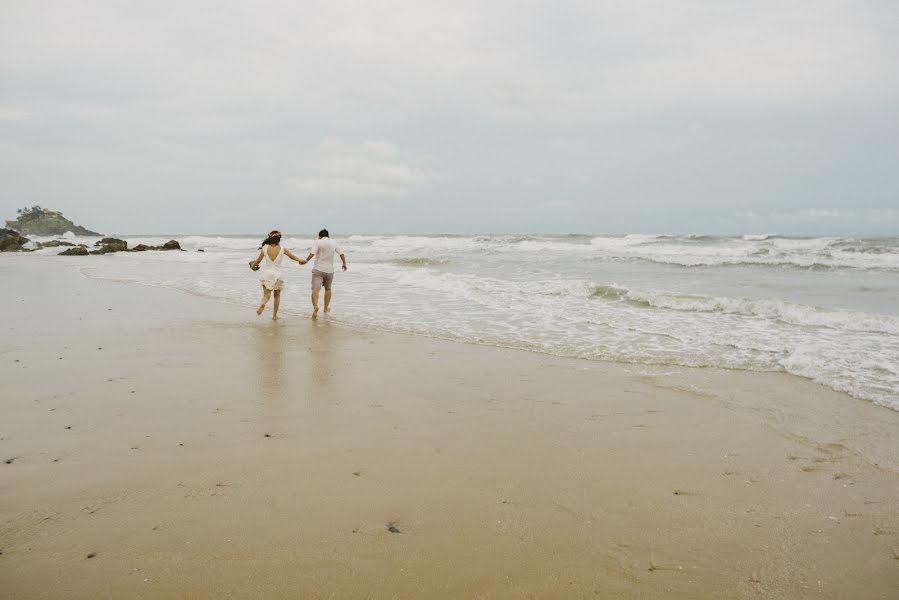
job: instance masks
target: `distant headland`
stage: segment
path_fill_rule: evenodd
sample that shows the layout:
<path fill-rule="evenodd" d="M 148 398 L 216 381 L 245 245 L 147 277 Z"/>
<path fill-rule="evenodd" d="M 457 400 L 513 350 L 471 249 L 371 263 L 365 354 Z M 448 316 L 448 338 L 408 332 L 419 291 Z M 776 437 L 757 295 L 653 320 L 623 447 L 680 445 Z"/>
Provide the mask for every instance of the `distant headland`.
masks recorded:
<path fill-rule="evenodd" d="M 44 236 L 62 235 L 68 232 L 81 236 L 100 236 L 101 234 L 75 224 L 60 213 L 37 205 L 16 210 L 18 218 L 14 220 L 6 220 L 6 228 L 14 230 L 22 234 Z"/>

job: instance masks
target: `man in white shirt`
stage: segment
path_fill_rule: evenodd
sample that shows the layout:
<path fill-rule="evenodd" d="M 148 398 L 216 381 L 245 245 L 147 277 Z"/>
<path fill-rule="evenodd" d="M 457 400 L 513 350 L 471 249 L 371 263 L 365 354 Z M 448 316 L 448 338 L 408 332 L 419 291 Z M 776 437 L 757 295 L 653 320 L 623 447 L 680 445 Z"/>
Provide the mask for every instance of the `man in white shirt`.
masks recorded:
<path fill-rule="evenodd" d="M 319 231 L 319 239 L 313 243 L 309 253 L 303 264 L 315 257 L 312 272 L 312 292 L 311 297 L 313 308 L 312 318 L 317 318 L 319 294 L 321 287 L 325 287 L 324 304 L 324 312 L 328 314 L 332 294 L 331 290 L 334 273 L 334 267 L 333 263 L 335 254 L 339 256 L 342 262 L 342 270 L 346 272 L 347 266 L 345 254 L 335 241 L 331 240 L 327 228 Z"/>

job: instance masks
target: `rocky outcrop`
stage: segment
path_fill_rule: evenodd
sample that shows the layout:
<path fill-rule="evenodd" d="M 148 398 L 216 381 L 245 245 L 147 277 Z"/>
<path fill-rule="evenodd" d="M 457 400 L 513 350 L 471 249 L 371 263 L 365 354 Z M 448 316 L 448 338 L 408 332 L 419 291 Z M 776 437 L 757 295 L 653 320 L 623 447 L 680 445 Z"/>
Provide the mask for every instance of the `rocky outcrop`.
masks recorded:
<path fill-rule="evenodd" d="M 42 248 L 48 248 L 64 246 L 65 247 L 72 247 L 80 245 L 76 244 L 65 241 L 57 240 L 53 240 L 51 241 L 38 244 Z"/>
<path fill-rule="evenodd" d="M 76 235 L 87 236 L 99 236 L 100 234 L 75 224 L 63 216 L 61 212 L 49 210 L 36 205 L 29 208 L 19 209 L 17 220 L 7 221 L 7 225 L 23 234 L 48 236 L 55 235 L 62 235 L 67 232 L 71 232 Z"/>
<path fill-rule="evenodd" d="M 82 245 L 76 246 L 67 242 L 58 241 L 45 243 L 43 247 L 48 247 L 68 245 L 73 247 L 59 255 L 83 255 L 87 254 L 96 255 L 101 255 L 118 252 L 130 252 L 161 251 L 174 250 L 183 251 L 179 242 L 175 240 L 171 240 L 160 246 L 150 246 L 143 244 L 139 244 L 129 249 L 127 241 L 116 238 L 107 237 L 102 239 L 95 243 L 95 250 L 89 250 Z"/>
<path fill-rule="evenodd" d="M 115 238 L 103 238 L 94 245 L 99 249 L 90 252 L 90 254 L 105 254 L 117 252 L 128 251 L 127 241 Z"/>
<path fill-rule="evenodd" d="M 9 229 L 0 229 L 0 251 L 19 251 L 23 250 L 23 246 L 28 242 L 28 239 L 22 236 L 16 231 Z"/>
<path fill-rule="evenodd" d="M 100 240 L 93 245 L 98 246 L 109 246 L 119 249 L 116 251 L 122 251 L 127 250 L 127 241 L 121 239 L 109 237 L 105 237 Z"/>
<path fill-rule="evenodd" d="M 61 256 L 85 256 L 89 254 L 88 248 L 81 246 L 74 246 L 76 247 L 69 248 L 58 254 Z"/>
<path fill-rule="evenodd" d="M 150 250 L 155 251 L 182 250 L 179 242 L 175 240 L 171 240 L 160 246 L 148 246 L 144 244 L 139 244 L 130 251 L 141 252 Z"/>

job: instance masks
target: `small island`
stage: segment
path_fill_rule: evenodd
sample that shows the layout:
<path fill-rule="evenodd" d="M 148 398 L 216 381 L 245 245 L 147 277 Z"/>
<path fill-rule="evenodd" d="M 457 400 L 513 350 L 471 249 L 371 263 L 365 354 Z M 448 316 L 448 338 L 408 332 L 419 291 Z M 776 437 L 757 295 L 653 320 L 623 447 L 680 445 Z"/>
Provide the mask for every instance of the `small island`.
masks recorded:
<path fill-rule="evenodd" d="M 101 234 L 75 224 L 63 216 L 61 212 L 43 208 L 38 205 L 17 209 L 17 220 L 6 220 L 6 228 L 14 230 L 24 235 L 52 236 L 64 234 L 68 232 L 81 236 L 100 236 Z"/>
<path fill-rule="evenodd" d="M 165 251 L 174 250 L 183 251 L 178 241 L 172 240 L 158 246 L 149 246 L 141 243 L 130 249 L 126 240 L 104 236 L 94 244 L 95 249 L 91 251 L 86 244 L 62 240 L 53 240 L 42 242 L 34 242 L 34 248 L 25 248 L 29 241 L 23 234 L 42 236 L 59 236 L 70 232 L 79 236 L 100 236 L 102 235 L 77 225 L 64 217 L 61 212 L 51 210 L 35 205 L 17 210 L 18 219 L 6 221 L 6 228 L 0 228 L 0 252 L 30 252 L 44 248 L 68 247 L 58 255 L 69 256 L 99 255 L 122 252 Z"/>

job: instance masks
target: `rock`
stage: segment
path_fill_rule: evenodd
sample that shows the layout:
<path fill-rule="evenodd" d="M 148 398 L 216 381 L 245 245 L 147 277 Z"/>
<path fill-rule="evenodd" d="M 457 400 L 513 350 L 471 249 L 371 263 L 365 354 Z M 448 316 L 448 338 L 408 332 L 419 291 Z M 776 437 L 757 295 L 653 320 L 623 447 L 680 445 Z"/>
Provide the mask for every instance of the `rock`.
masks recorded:
<path fill-rule="evenodd" d="M 89 254 L 87 248 L 80 246 L 75 246 L 59 253 L 60 256 L 83 256 Z"/>
<path fill-rule="evenodd" d="M 128 251 L 127 241 L 115 238 L 103 238 L 94 245 L 100 248 L 95 251 L 91 252 L 91 254 L 104 254 L 123 251 Z"/>
<path fill-rule="evenodd" d="M 116 238 L 106 237 L 95 243 L 95 246 L 107 246 L 120 247 L 124 250 L 127 249 L 127 241 Z"/>
<path fill-rule="evenodd" d="M 150 251 L 184 250 L 180 246 L 179 242 L 175 240 L 171 240 L 160 246 L 148 246 L 144 244 L 139 244 L 130 250 L 129 251 L 137 252 Z"/>
<path fill-rule="evenodd" d="M 73 247 L 77 245 L 66 241 L 56 240 L 51 241 L 47 242 L 41 244 L 41 247 L 46 248 L 58 247 L 62 246 L 69 247 Z"/>
<path fill-rule="evenodd" d="M 197 252 L 205 252 L 205 250 L 203 249 L 197 249 Z"/>
<path fill-rule="evenodd" d="M 21 251 L 28 240 L 15 231 L 10 229 L 0 229 L 0 251 Z"/>

